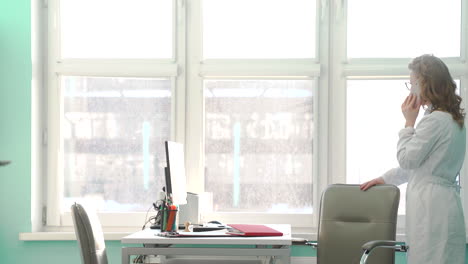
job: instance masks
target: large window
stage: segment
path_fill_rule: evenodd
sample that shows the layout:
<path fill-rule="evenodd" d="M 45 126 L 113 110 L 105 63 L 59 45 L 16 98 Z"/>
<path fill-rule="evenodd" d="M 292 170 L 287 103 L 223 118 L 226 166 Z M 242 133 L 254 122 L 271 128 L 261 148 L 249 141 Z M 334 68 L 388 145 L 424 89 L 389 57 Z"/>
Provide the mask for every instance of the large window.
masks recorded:
<path fill-rule="evenodd" d="M 346 140 L 347 144 L 347 183 L 361 183 L 382 175 L 392 168 L 398 167 L 398 162 L 396 158 L 396 148 L 398 140 L 398 132 L 404 125 L 405 120 L 401 112 L 401 104 L 409 93 L 404 83 L 406 80 L 349 80 L 347 83 L 347 107 L 346 112 L 347 116 L 346 120 L 347 124 L 347 136 Z M 401 192 L 399 210 L 399 215 L 404 215 L 406 207 L 406 183 L 399 187 Z M 422 108 L 417 119 L 417 123 L 424 115 L 424 111 Z M 369 98 L 364 105 L 363 98 Z M 456 80 L 458 87 L 460 82 Z"/>
<path fill-rule="evenodd" d="M 204 186 L 204 190 L 213 193 L 213 211 L 227 221 L 238 221 L 231 216 L 236 213 L 249 214 L 249 221 L 266 222 L 265 218 L 275 218 L 279 221 L 292 222 L 294 217 L 305 219 L 301 225 L 311 225 L 314 203 L 314 144 L 316 137 L 314 130 L 314 105 L 319 64 L 315 63 L 318 45 L 317 36 L 316 1 L 307 0 L 275 1 L 261 0 L 257 1 L 203 0 L 201 6 L 202 22 L 200 26 L 202 34 L 201 47 L 203 62 L 200 66 L 204 105 L 203 112 Z"/>
<path fill-rule="evenodd" d="M 313 81 L 253 80 L 209 80 L 204 83 L 205 99 L 205 157 L 206 161 L 205 178 L 205 191 L 212 192 L 215 211 L 236 212 L 307 213 L 312 214 L 312 179 L 311 175 L 313 163 L 312 155 L 313 133 Z"/>
<path fill-rule="evenodd" d="M 353 58 L 408 58 L 418 56 L 425 53 L 432 53 L 440 57 L 459 57 L 461 53 L 461 0 L 438 1 L 414 0 L 377 1 L 373 0 L 348 0 L 348 30 L 347 34 L 348 40 L 348 57 Z"/>
<path fill-rule="evenodd" d="M 466 52 L 462 42 L 466 37 L 461 30 L 462 21 L 467 14 L 462 11 L 463 1 L 371 1 L 347 0 L 346 23 L 338 26 L 346 31 L 347 42 L 340 47 L 346 56 L 348 63 L 343 70 L 347 79 L 342 83 L 346 92 L 344 103 L 347 105 L 341 112 L 339 122 L 346 122 L 346 150 L 340 149 L 346 156 L 346 183 L 361 183 L 382 175 L 390 169 L 398 166 L 396 152 L 399 130 L 404 127 L 404 118 L 401 112 L 401 104 L 409 93 L 403 82 L 409 81 L 409 70 L 407 66 L 411 58 L 427 53 L 443 58 L 448 65 L 454 78 L 459 78 L 461 65 L 463 56 Z M 399 214 L 404 216 L 406 207 L 406 183 L 400 186 L 401 195 L 400 199 Z M 404 229 L 404 217 L 399 217 L 399 227 Z M 423 117 L 425 111 L 421 109 L 417 122 Z M 457 80 L 458 87 L 465 84 Z"/>
<path fill-rule="evenodd" d="M 46 152 L 46 185 L 47 226 L 71 226 L 70 204 L 77 200 L 94 205 L 100 211 L 101 220 L 106 227 L 142 226 L 147 210 L 158 197 L 163 184 L 165 160 L 163 141 L 173 140 L 184 144 L 188 192 L 212 192 L 213 210 L 201 216 L 203 220 L 255 223 L 288 223 L 315 233 L 321 192 L 331 183 L 360 183 L 381 175 L 389 169 L 397 166 L 396 145 L 399 130 L 404 124 L 400 106 L 408 92 L 403 83 L 409 79 L 408 64 L 411 58 L 426 53 L 432 53 L 446 61 L 464 99 L 468 77 L 468 33 L 463 25 L 468 21 L 468 0 L 430 1 L 348 0 L 344 1 L 286 0 L 48 0 L 47 42 L 43 53 L 47 56 L 44 145 Z M 400 215 L 405 213 L 405 186 L 401 187 Z M 466 175 L 465 167 L 461 174 L 463 186 Z"/>
<path fill-rule="evenodd" d="M 170 139 L 171 105 L 171 82 L 167 79 L 86 77 L 63 76 L 60 83 L 63 93 L 64 110 L 62 122 L 64 158 L 63 162 L 64 196 L 63 211 L 67 211 L 76 200 L 93 199 L 101 211 L 144 211 L 154 202 L 156 190 L 160 190 L 163 185 L 165 160 L 164 151 L 164 140 Z"/>
<path fill-rule="evenodd" d="M 259 59 L 276 58 L 315 58 L 316 37 L 315 32 L 315 25 L 316 1 L 306 0 L 253 0 L 203 0 L 203 54 L 205 59 L 238 59 L 255 58 Z"/>
<path fill-rule="evenodd" d="M 400 111 L 401 104 L 409 93 L 404 83 L 407 80 L 351 80 L 347 82 L 347 107 L 346 111 L 347 117 L 347 136 L 346 140 L 347 144 L 347 169 L 346 174 L 348 183 L 361 183 L 383 175 L 387 171 L 398 166 L 398 162 L 396 158 L 396 147 L 398 139 L 398 133 L 404 123 L 404 118 Z M 400 187 L 401 193 L 400 199 L 399 214 L 405 214 L 405 202 L 406 184 Z M 418 122 L 423 115 L 423 111 L 419 112 Z M 362 101 L 363 98 L 369 98 L 364 105 Z"/>
<path fill-rule="evenodd" d="M 103 213 L 114 215 L 108 220 L 103 219 L 104 225 L 140 225 L 145 219 L 115 217 L 115 214 L 145 212 L 157 198 L 163 185 L 165 160 L 163 141 L 173 139 L 176 134 L 175 124 L 183 118 L 183 101 L 174 96 L 185 89 L 182 78 L 176 74 L 184 55 L 176 41 L 178 35 L 184 33 L 185 28 L 180 26 L 175 1 L 167 0 L 110 1 L 106 0 L 89 1 L 53 0 L 49 3 L 48 73 L 47 140 L 48 145 L 47 172 L 48 177 L 47 222 L 49 226 L 70 225 L 70 204 L 76 201 L 91 204 Z"/>
<path fill-rule="evenodd" d="M 173 1 L 167 0 L 123 0 L 119 1 L 107 0 L 61 0 L 57 2 L 60 6 L 60 45 L 62 58 L 107 58 L 111 59 L 124 58 L 132 59 L 139 58 L 165 58 L 169 59 L 173 57 Z"/>

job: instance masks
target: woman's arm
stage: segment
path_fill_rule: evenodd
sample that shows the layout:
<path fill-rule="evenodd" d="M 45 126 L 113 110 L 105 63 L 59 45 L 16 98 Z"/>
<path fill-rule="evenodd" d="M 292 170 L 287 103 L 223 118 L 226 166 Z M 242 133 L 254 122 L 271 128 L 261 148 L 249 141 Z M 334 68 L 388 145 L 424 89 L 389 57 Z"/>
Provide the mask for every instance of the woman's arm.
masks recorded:
<path fill-rule="evenodd" d="M 400 168 L 395 168 L 388 171 L 382 176 L 366 182 L 360 185 L 360 189 L 364 191 L 365 191 L 373 186 L 381 184 L 392 184 L 397 186 L 401 184 L 405 183 L 408 181 L 409 175 L 408 171 Z"/>
<path fill-rule="evenodd" d="M 382 177 L 385 183 L 390 184 L 396 185 L 397 186 L 405 183 L 408 182 L 409 176 L 409 171 L 398 167 L 390 170 L 385 173 Z"/>
<path fill-rule="evenodd" d="M 415 129 L 411 127 L 406 127 L 399 132 L 399 136 L 397 156 L 398 161 L 401 168 L 409 170 L 419 168 L 423 162 L 427 159 L 433 148 L 440 138 L 441 128 L 444 125 L 439 122 L 433 113 L 424 117 Z"/>

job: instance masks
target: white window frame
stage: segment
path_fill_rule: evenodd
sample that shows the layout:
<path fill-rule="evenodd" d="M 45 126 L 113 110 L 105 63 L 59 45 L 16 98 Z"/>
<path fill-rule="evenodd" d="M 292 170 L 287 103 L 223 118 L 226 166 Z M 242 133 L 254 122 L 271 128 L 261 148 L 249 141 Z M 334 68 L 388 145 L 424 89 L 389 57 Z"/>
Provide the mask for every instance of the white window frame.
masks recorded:
<path fill-rule="evenodd" d="M 330 48 L 333 50 L 330 65 L 333 65 L 330 80 L 330 109 L 332 110 L 329 118 L 330 126 L 330 149 L 333 166 L 329 167 L 329 175 L 331 175 L 331 183 L 346 183 L 346 94 L 347 92 L 346 81 L 350 79 L 364 80 L 381 79 L 409 79 L 408 64 L 412 58 L 379 58 L 349 59 L 346 54 L 347 46 L 347 1 L 343 0 L 336 0 L 331 2 L 332 7 L 330 11 L 332 19 L 336 19 L 334 23 L 331 19 L 330 25 L 331 29 Z M 467 58 L 468 50 L 468 0 L 460 0 L 462 9 L 461 14 L 461 34 L 460 57 L 441 58 L 447 65 L 454 79 L 460 79 L 460 96 L 462 97 L 464 104 L 468 106 L 465 100 L 467 100 L 468 68 Z M 460 174 L 462 189 L 461 193 L 462 201 L 465 213 L 465 223 L 468 228 L 468 191 L 465 189 L 468 188 L 466 177 L 468 177 L 468 152 L 465 158 L 465 162 Z M 405 215 L 398 215 L 398 233 L 405 233 Z"/>
<path fill-rule="evenodd" d="M 61 103 L 61 95 L 59 91 L 60 75 L 112 77 L 135 77 L 168 78 L 172 80 L 171 125 L 171 133 L 170 138 L 180 142 L 184 142 L 185 136 L 185 78 L 184 71 L 186 55 L 185 50 L 185 0 L 173 0 L 173 59 L 60 59 L 59 4 L 60 0 L 49 0 L 47 7 L 47 44 L 44 52 L 47 56 L 47 80 L 45 84 L 47 92 L 46 110 L 47 114 L 46 129 L 47 146 L 46 177 L 47 181 L 45 202 L 46 206 L 45 215 L 46 213 L 45 229 L 54 231 L 63 227 L 69 227 L 73 225 L 70 212 L 60 213 L 63 190 L 63 175 L 59 172 L 63 171 L 62 151 L 63 147 L 57 139 L 61 138 L 60 133 L 60 123 L 63 107 Z M 103 226 L 108 227 L 131 227 L 140 226 L 144 223 L 145 213 L 98 213 Z"/>
<path fill-rule="evenodd" d="M 306 79 L 316 80 L 314 95 L 314 129 L 315 133 L 313 139 L 314 143 L 318 142 L 318 126 L 319 120 L 318 113 L 326 112 L 318 109 L 321 96 L 318 91 L 319 79 L 321 72 L 319 61 L 323 57 L 319 52 L 319 40 L 322 39 L 320 30 L 322 1 L 317 1 L 316 16 L 316 58 L 312 59 L 215 59 L 203 60 L 202 47 L 202 17 L 193 14 L 202 14 L 202 0 L 192 0 L 190 4 L 188 18 L 188 43 L 192 43 L 187 47 L 189 55 L 187 65 L 188 83 L 190 83 L 187 93 L 186 169 L 188 176 L 188 185 L 192 192 L 204 192 L 204 170 L 204 109 L 203 80 L 222 79 L 295 79 L 301 80 Z M 201 216 L 204 221 L 216 219 L 226 223 L 243 222 L 247 219 L 252 223 L 288 223 L 295 227 L 311 227 L 316 226 L 316 214 L 276 214 L 254 213 L 207 213 Z M 313 157 L 314 169 L 312 173 L 314 189 L 313 208 L 318 208 L 316 201 L 319 196 L 315 190 L 317 181 L 319 157 L 327 158 L 319 154 L 320 150 L 318 144 L 314 144 Z M 326 109 L 326 104 L 321 106 Z"/>
<path fill-rule="evenodd" d="M 318 212 L 321 193 L 330 183 L 346 183 L 346 79 L 408 79 L 408 58 L 382 59 L 347 59 L 346 53 L 347 15 L 347 0 L 317 0 L 316 16 L 316 59 L 225 60 L 219 59 L 203 60 L 202 51 L 202 0 L 174 0 L 174 60 L 57 60 L 59 52 L 57 24 L 58 0 L 48 0 L 47 31 L 48 39 L 43 52 L 47 55 L 45 86 L 48 95 L 43 104 L 46 108 L 47 120 L 45 124 L 47 141 L 46 176 L 47 182 L 42 193 L 47 194 L 44 202 L 47 207 L 46 230 L 57 230 L 63 227 L 70 228 L 72 223 L 70 214 L 60 215 L 60 195 L 63 189 L 63 178 L 59 178 L 60 152 L 61 147 L 54 139 L 59 138 L 59 124 L 61 109 L 58 90 L 58 75 L 63 74 L 100 76 L 161 77 L 171 77 L 174 83 L 171 134 L 172 139 L 185 144 L 185 154 L 188 191 L 199 193 L 204 191 L 204 111 L 203 80 L 228 78 L 249 79 L 273 78 L 284 79 L 316 79 L 314 98 L 313 203 L 314 213 L 310 215 L 281 215 L 246 213 L 206 214 L 201 217 L 205 220 L 217 219 L 228 223 L 251 219 L 253 223 L 288 223 L 295 227 L 304 227 L 310 232 L 315 233 L 318 222 Z M 462 0 L 461 54 L 460 58 L 444 58 L 454 78 L 460 79 L 461 93 L 463 100 L 467 100 L 468 71 L 468 0 Z M 100 218 L 105 230 L 127 227 L 141 227 L 145 213 L 100 213 Z M 462 197 L 465 214 L 465 221 L 468 225 L 468 186 L 468 154 L 461 172 Z M 399 216 L 400 231 L 404 233 L 404 217 Z M 49 168 L 58 168 L 53 172 Z"/>
<path fill-rule="evenodd" d="M 468 54 L 468 0 L 462 0 L 462 25 L 461 29 L 462 33 L 461 38 L 461 56 L 460 61 L 463 66 L 458 69 L 459 73 L 458 76 L 460 80 L 460 95 L 463 99 L 462 103 L 464 108 L 467 113 L 468 109 L 468 103 L 465 101 L 468 100 L 468 60 L 467 62 Z M 460 173 L 460 184 L 462 188 L 460 193 L 462 198 L 462 204 L 464 212 L 465 222 L 465 227 L 468 227 L 468 153 L 466 153 L 465 156 L 464 164 Z M 468 135 L 467 140 L 468 142 Z"/>

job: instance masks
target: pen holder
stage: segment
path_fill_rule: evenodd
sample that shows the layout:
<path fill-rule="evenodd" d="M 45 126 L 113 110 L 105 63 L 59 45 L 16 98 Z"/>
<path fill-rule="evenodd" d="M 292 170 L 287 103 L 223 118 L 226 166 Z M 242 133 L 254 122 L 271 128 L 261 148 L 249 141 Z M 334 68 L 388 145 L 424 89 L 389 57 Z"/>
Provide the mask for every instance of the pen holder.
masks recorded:
<path fill-rule="evenodd" d="M 163 218 L 161 230 L 164 231 L 177 231 L 177 226 L 176 222 L 177 214 L 178 211 L 177 206 L 173 205 L 166 207 L 163 211 Z"/>

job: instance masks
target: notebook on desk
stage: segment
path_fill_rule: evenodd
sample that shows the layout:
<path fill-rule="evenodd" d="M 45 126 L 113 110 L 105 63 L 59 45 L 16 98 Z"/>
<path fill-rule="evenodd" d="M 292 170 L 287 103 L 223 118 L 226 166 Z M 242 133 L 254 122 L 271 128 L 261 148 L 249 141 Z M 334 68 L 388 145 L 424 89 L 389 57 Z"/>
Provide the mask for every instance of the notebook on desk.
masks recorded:
<path fill-rule="evenodd" d="M 231 235 L 244 236 L 283 236 L 283 233 L 270 227 L 264 225 L 244 224 L 230 224 L 228 225 L 232 228 L 225 233 Z"/>

